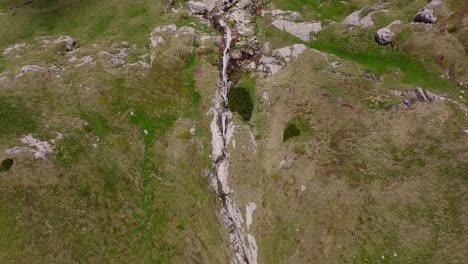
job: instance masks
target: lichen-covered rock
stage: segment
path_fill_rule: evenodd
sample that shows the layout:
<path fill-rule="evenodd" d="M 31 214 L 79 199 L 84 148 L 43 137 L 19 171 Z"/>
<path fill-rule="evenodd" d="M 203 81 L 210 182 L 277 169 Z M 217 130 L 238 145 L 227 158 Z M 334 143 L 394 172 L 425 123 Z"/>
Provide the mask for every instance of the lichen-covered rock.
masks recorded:
<path fill-rule="evenodd" d="M 433 0 L 417 13 L 413 19 L 414 22 L 418 22 L 431 24 L 436 22 L 437 20 L 436 16 L 434 14 L 434 8 L 442 3 L 442 0 Z"/>
<path fill-rule="evenodd" d="M 199 2 L 193 1 L 189 1 L 188 3 L 190 10 L 191 13 L 197 15 L 202 15 L 206 13 L 207 11 L 206 4 Z"/>
<path fill-rule="evenodd" d="M 75 49 L 76 47 L 76 41 L 72 38 L 68 36 L 60 36 L 56 41 L 56 43 L 59 43 L 64 45 L 67 50 L 67 51 L 71 51 Z"/>
<path fill-rule="evenodd" d="M 380 29 L 376 32 L 375 38 L 376 42 L 381 45 L 385 45 L 390 43 L 392 42 L 394 37 L 396 36 L 394 34 L 389 28 L 385 27 Z"/>
<path fill-rule="evenodd" d="M 437 19 L 434 15 L 433 10 L 432 8 L 424 8 L 418 12 L 415 16 L 413 20 L 415 22 L 429 23 L 430 24 L 435 23 Z"/>
<path fill-rule="evenodd" d="M 401 21 L 397 20 L 387 26 L 380 29 L 376 32 L 375 37 L 376 42 L 381 45 L 391 44 L 395 36 L 395 33 L 393 29 L 394 26 L 402 24 L 401 23 Z"/>

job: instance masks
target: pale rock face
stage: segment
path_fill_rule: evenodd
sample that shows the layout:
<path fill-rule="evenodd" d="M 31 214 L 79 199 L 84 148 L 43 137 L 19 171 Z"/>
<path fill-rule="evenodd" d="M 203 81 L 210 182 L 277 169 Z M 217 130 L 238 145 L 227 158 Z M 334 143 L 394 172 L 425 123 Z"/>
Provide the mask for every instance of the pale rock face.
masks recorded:
<path fill-rule="evenodd" d="M 321 31 L 322 30 L 322 26 L 320 22 L 308 22 L 296 23 L 291 21 L 285 20 L 275 20 L 272 24 L 277 28 L 281 30 L 283 30 L 297 37 L 302 40 L 307 42 L 311 40 L 310 34 L 313 32 L 316 33 Z"/>
<path fill-rule="evenodd" d="M 237 7 L 241 9 L 245 9 L 251 5 L 252 4 L 252 0 L 239 0 L 239 1 L 236 5 Z"/>
<path fill-rule="evenodd" d="M 194 1 L 189 1 L 188 4 L 189 4 L 190 12 L 193 14 L 198 15 L 202 15 L 206 13 L 207 12 L 207 8 L 205 3 L 198 2 Z"/>
<path fill-rule="evenodd" d="M 249 202 L 246 207 L 246 225 L 248 230 L 253 221 L 252 218 L 253 213 L 256 209 L 257 207 L 255 203 L 251 202 Z"/>

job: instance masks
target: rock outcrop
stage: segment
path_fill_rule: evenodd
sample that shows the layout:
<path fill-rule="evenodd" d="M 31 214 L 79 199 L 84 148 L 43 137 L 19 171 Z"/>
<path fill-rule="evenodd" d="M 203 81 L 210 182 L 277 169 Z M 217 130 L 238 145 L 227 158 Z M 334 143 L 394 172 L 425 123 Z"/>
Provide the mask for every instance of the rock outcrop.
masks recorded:
<path fill-rule="evenodd" d="M 322 27 L 321 22 L 308 22 L 296 23 L 291 21 L 285 20 L 276 20 L 271 23 L 275 26 L 275 27 L 281 30 L 283 30 L 295 36 L 304 41 L 309 42 L 311 39 L 311 33 L 317 33 L 321 31 Z"/>
<path fill-rule="evenodd" d="M 432 1 L 417 13 L 413 19 L 414 22 L 418 22 L 431 24 L 436 22 L 437 18 L 434 14 L 434 7 L 435 7 L 441 4 L 443 2 L 440 0 L 432 0 Z"/>
<path fill-rule="evenodd" d="M 195 15 L 202 15 L 206 13 L 207 11 L 207 9 L 206 4 L 202 3 L 203 2 L 189 1 L 188 3 L 190 10 L 191 13 Z"/>

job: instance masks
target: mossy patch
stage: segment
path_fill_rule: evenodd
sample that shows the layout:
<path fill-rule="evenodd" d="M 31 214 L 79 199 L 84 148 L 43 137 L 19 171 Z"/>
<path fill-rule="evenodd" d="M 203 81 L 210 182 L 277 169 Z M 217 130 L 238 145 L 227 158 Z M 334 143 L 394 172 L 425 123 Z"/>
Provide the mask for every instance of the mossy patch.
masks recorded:
<path fill-rule="evenodd" d="M 299 117 L 294 117 L 286 126 L 283 132 L 283 142 L 290 141 L 294 140 L 292 139 L 298 139 L 294 141 L 302 141 L 299 139 L 304 138 L 308 138 L 313 135 L 313 130 L 308 120 L 298 116 Z M 303 149 L 303 147 L 301 146 L 295 146 L 294 149 L 297 150 Z"/>
<path fill-rule="evenodd" d="M 300 135 L 301 133 L 300 129 L 299 129 L 295 123 L 291 123 L 287 125 L 283 133 L 283 142 L 285 142 L 289 139 Z"/>
<path fill-rule="evenodd" d="M 191 133 L 187 130 L 177 135 L 176 138 L 180 139 L 189 140 L 191 139 Z"/>

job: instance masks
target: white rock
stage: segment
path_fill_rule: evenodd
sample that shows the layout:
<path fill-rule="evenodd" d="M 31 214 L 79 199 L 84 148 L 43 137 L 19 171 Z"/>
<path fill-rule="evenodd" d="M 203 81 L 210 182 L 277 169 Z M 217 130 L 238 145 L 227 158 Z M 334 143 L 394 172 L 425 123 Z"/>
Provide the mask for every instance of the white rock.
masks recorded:
<path fill-rule="evenodd" d="M 250 226 L 251 225 L 253 220 L 252 219 L 253 212 L 255 211 L 257 207 L 255 203 L 253 202 L 249 202 L 246 206 L 246 225 L 248 230 Z"/>
<path fill-rule="evenodd" d="M 206 4 L 199 2 L 193 1 L 189 1 L 188 3 L 190 11 L 192 14 L 201 15 L 206 13 L 207 11 Z"/>

